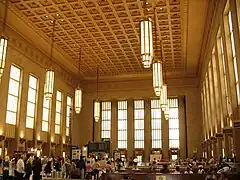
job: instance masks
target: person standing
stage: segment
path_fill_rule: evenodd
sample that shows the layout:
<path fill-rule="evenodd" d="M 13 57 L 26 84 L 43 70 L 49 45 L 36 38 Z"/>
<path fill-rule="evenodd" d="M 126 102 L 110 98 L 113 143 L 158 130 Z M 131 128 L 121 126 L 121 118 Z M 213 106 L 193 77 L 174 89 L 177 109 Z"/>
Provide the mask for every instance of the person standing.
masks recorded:
<path fill-rule="evenodd" d="M 36 156 L 33 162 L 33 168 L 32 166 L 33 172 L 33 180 L 40 180 L 41 179 L 41 175 L 40 174 L 42 170 L 42 167 L 41 160 L 37 157 Z"/>
<path fill-rule="evenodd" d="M 29 180 L 30 177 L 32 173 L 32 163 L 30 155 L 28 153 L 27 158 L 25 164 L 25 179 L 28 180 Z"/>
<path fill-rule="evenodd" d="M 80 178 L 83 179 L 84 179 L 85 172 L 86 166 L 85 162 L 83 158 L 83 156 L 81 156 L 79 161 L 77 163 L 77 168 L 79 169 L 80 173 Z"/>
<path fill-rule="evenodd" d="M 18 160 L 16 166 L 16 174 L 15 174 L 17 179 L 19 180 L 23 180 L 24 172 L 25 174 L 24 170 L 25 168 L 23 159 L 22 155 L 21 155 Z"/>
<path fill-rule="evenodd" d="M 13 180 L 15 175 L 14 170 L 15 172 L 15 160 L 16 159 L 12 158 L 9 163 L 9 180 Z"/>

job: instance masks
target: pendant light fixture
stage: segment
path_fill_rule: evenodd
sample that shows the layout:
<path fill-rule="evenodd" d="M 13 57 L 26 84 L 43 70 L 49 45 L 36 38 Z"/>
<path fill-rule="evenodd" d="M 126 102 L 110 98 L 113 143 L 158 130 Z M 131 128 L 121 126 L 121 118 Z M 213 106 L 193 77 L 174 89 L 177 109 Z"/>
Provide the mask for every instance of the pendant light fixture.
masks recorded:
<path fill-rule="evenodd" d="M 8 0 L 6 0 L 5 3 L 5 13 L 4 15 L 2 33 L 0 37 L 0 80 L 1 82 L 1 78 L 3 75 L 4 70 L 6 61 L 7 45 L 8 40 L 6 36 L 5 37 L 6 25 L 7 18 L 8 6 Z"/>
<path fill-rule="evenodd" d="M 52 98 L 54 87 L 54 72 L 51 67 L 50 69 L 47 70 L 45 76 L 44 93 L 45 98 L 48 100 L 50 100 Z M 51 21 L 52 25 L 53 23 L 52 37 L 52 41 L 50 53 L 51 63 L 53 62 L 53 58 L 54 42 L 54 34 L 55 30 L 56 20 Z"/>
<path fill-rule="evenodd" d="M 161 96 L 162 82 L 162 64 L 159 59 L 156 58 L 157 44 L 158 40 L 157 39 L 157 27 L 156 22 L 157 24 L 156 8 L 154 8 L 155 29 L 155 53 L 153 67 L 152 66 L 153 70 L 153 88 L 156 96 L 160 97 Z M 161 59 L 162 61 L 162 57 L 160 57 Z"/>
<path fill-rule="evenodd" d="M 167 97 L 168 99 L 167 92 L 167 84 L 166 73 L 167 69 L 166 65 L 166 61 L 163 63 L 164 67 L 164 71 L 163 80 L 162 91 L 160 101 L 161 99 L 161 104 L 160 106 L 162 110 L 162 111 L 167 112 L 168 110 L 168 101 Z M 163 53 L 162 43 L 161 44 L 161 57 Z"/>
<path fill-rule="evenodd" d="M 79 83 L 78 86 L 75 90 L 75 111 L 78 115 L 80 113 L 82 106 L 82 88 L 81 90 Z M 80 80 L 80 71 L 81 55 L 81 49 L 80 47 L 79 58 L 79 64 L 78 71 L 79 69 L 78 74 Z"/>
<path fill-rule="evenodd" d="M 98 90 L 99 76 L 99 64 L 97 67 L 97 98 L 94 102 L 94 116 L 95 122 L 98 122 L 100 118 L 100 101 L 98 99 Z"/>
<path fill-rule="evenodd" d="M 160 106 L 163 112 L 164 110 L 164 113 L 167 109 L 167 103 L 168 105 L 167 98 L 167 85 L 165 84 L 164 83 L 162 87 L 161 100 L 161 105 Z"/>
<path fill-rule="evenodd" d="M 153 46 L 152 29 L 152 23 L 151 19 L 145 16 L 146 6 L 146 0 L 144 0 L 143 5 L 144 16 L 140 21 L 140 35 L 141 53 L 142 61 L 144 68 L 150 68 L 152 62 L 153 56 Z"/>

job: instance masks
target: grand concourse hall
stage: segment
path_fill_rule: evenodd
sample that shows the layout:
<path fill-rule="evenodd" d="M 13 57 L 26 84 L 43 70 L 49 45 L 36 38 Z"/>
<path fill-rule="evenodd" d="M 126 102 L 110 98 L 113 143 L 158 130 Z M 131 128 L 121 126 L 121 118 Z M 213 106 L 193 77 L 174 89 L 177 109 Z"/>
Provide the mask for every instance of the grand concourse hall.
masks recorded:
<path fill-rule="evenodd" d="M 25 151 L 34 147 L 40 154 L 48 156 L 52 155 L 59 156 L 69 153 L 69 144 L 79 147 L 82 152 L 86 151 L 85 145 L 91 142 L 99 142 L 105 139 L 110 140 L 110 155 L 117 149 L 128 158 L 137 157 L 139 161 L 149 162 L 151 154 L 160 153 L 164 159 L 188 158 L 195 155 L 208 158 L 212 156 L 217 159 L 224 156 L 234 157 L 240 162 L 240 91 L 239 87 L 240 69 L 240 0 L 234 0 L 0 0 L 0 102 L 0 156 L 12 155 L 16 151 Z"/>

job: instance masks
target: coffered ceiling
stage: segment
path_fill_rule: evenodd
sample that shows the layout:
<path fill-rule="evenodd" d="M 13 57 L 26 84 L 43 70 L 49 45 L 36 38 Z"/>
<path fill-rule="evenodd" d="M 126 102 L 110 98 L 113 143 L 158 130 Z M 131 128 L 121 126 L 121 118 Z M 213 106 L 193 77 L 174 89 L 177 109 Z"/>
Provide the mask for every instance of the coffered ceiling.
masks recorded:
<path fill-rule="evenodd" d="M 9 9 L 13 12 L 39 35 L 51 44 L 53 24 L 50 22 L 56 19 L 55 37 L 54 38 L 56 50 L 61 52 L 69 62 L 73 64 L 76 68 L 78 67 L 79 53 L 79 48 L 82 48 L 81 69 L 82 76 L 90 78 L 96 76 L 96 71 L 97 63 L 100 63 L 100 76 L 107 76 L 137 74 L 149 74 L 152 70 L 143 68 L 140 55 L 139 22 L 143 14 L 143 0 L 10 0 Z M 202 39 L 207 4 L 206 0 L 147 0 L 147 11 L 146 15 L 153 19 L 154 9 L 155 3 L 157 14 L 157 36 L 158 44 L 156 52 L 156 58 L 160 58 L 160 39 L 162 40 L 163 54 L 163 59 L 166 63 L 166 68 L 168 73 L 174 75 L 184 74 L 185 75 L 197 73 L 199 56 Z M 153 32 L 156 32 L 154 27 Z"/>

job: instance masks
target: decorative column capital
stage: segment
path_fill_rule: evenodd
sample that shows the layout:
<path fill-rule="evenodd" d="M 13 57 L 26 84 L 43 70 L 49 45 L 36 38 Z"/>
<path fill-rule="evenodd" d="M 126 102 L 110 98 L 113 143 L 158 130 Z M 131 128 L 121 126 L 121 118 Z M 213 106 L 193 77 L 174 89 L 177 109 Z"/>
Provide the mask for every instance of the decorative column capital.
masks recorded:
<path fill-rule="evenodd" d="M 232 135 L 232 127 L 224 127 L 223 130 L 223 134 Z"/>

